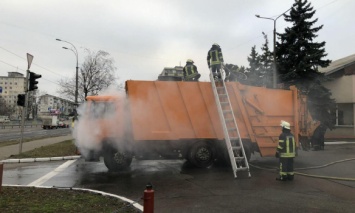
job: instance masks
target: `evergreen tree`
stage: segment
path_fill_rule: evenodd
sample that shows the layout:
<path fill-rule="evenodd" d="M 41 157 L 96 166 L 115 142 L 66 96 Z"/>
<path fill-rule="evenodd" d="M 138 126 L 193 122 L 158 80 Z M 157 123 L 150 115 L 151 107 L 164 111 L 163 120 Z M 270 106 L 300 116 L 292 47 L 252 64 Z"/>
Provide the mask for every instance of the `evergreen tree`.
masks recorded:
<path fill-rule="evenodd" d="M 277 44 L 276 53 L 278 73 L 281 81 L 285 85 L 296 85 L 301 92 L 308 95 L 310 109 L 314 118 L 320 121 L 329 128 L 334 127 L 331 120 L 330 111 L 335 107 L 335 100 L 330 98 L 331 92 L 320 84 L 325 79 L 324 74 L 318 71 L 318 67 L 327 67 L 331 61 L 323 58 L 328 55 L 325 51 L 325 42 L 316 42 L 317 32 L 322 29 L 323 25 L 316 27 L 312 26 L 317 22 L 318 19 L 311 20 L 316 11 L 312 8 L 310 3 L 306 0 L 295 0 L 295 1 L 289 15 L 285 15 L 285 21 L 292 23 L 292 27 L 285 28 L 285 33 L 279 33 L 277 34 L 280 40 Z"/>
<path fill-rule="evenodd" d="M 251 50 L 250 56 L 247 59 L 249 63 L 249 68 L 247 68 L 247 70 L 246 74 L 248 78 L 247 80 L 247 84 L 254 86 L 261 86 L 262 74 L 261 72 L 260 74 L 260 65 L 261 67 L 260 61 L 260 57 L 258 53 L 257 54 L 256 49 L 255 45 L 254 45 Z"/>
<path fill-rule="evenodd" d="M 265 41 L 265 42 L 261 48 L 262 52 L 262 53 L 260 56 L 260 71 L 262 79 L 262 86 L 269 87 L 267 88 L 272 88 L 273 84 L 273 55 L 271 51 L 269 49 L 268 44 L 269 44 L 267 36 L 263 31 L 262 33 L 264 37 Z"/>

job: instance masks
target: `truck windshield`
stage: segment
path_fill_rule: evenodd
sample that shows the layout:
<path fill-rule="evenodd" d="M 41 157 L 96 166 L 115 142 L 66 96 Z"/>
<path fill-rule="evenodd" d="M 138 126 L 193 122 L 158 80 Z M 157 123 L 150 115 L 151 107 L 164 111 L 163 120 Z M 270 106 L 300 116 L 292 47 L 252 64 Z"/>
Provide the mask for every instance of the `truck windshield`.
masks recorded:
<path fill-rule="evenodd" d="M 89 112 L 93 119 L 94 118 L 112 118 L 115 111 L 115 107 L 114 102 L 109 102 L 95 101 L 91 101 Z"/>

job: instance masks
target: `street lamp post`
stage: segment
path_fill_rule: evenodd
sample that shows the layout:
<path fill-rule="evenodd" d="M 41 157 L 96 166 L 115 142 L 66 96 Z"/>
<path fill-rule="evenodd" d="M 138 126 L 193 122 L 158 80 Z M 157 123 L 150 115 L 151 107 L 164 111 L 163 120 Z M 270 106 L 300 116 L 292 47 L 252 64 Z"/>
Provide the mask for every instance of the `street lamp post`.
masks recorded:
<path fill-rule="evenodd" d="M 255 15 L 257 18 L 268 19 L 273 21 L 274 22 L 273 37 L 273 59 L 274 57 L 273 64 L 274 68 L 273 77 L 273 88 L 276 88 L 277 82 L 277 73 L 276 56 L 276 22 L 278 18 L 279 18 L 287 12 L 293 8 L 291 7 L 283 13 L 277 17 L 275 18 L 263 17 L 259 15 Z"/>
<path fill-rule="evenodd" d="M 73 49 L 65 47 L 62 47 L 63 49 L 70 50 L 75 54 L 76 58 L 76 78 L 75 95 L 75 105 L 77 108 L 78 104 L 78 52 L 75 46 L 71 43 L 70 42 L 59 39 L 55 39 L 58 41 L 61 41 L 67 43 L 69 43 L 73 48 Z"/>

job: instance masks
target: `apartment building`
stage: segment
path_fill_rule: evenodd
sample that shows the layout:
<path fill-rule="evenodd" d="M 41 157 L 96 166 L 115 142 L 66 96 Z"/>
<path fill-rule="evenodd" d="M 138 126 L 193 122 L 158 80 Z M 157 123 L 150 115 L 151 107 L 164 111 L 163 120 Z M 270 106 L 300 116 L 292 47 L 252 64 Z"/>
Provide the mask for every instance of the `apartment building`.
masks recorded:
<path fill-rule="evenodd" d="M 1 104 L 3 104 L 7 107 L 13 109 L 14 109 L 14 111 L 11 116 L 13 118 L 18 118 L 21 116 L 22 108 L 17 106 L 17 95 L 20 94 L 24 94 L 25 92 L 25 78 L 24 74 L 17 72 L 8 72 L 8 76 L 0 76 L 0 98 L 2 99 Z"/>
<path fill-rule="evenodd" d="M 43 95 L 38 98 L 37 107 L 37 112 L 39 117 L 42 115 L 48 114 L 48 113 L 57 115 L 62 116 L 67 116 L 73 113 L 75 108 L 75 103 L 71 101 L 62 98 L 47 94 Z"/>
<path fill-rule="evenodd" d="M 181 66 L 177 66 L 173 67 L 165 67 L 159 76 L 158 75 L 158 80 L 165 81 L 181 81 L 183 77 L 183 67 Z"/>

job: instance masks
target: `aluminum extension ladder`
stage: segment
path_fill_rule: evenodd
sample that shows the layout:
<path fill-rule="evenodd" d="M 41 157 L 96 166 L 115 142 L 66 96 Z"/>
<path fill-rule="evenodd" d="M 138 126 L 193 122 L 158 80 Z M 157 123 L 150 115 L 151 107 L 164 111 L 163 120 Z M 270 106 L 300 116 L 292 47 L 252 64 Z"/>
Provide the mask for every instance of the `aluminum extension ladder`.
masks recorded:
<path fill-rule="evenodd" d="M 230 160 L 233 171 L 234 177 L 237 178 L 237 171 L 248 171 L 248 177 L 251 177 L 249 166 L 243 145 L 238 127 L 234 116 L 233 109 L 231 105 L 227 89 L 223 78 L 225 75 L 224 69 L 221 69 L 221 79 L 217 80 L 212 74 L 212 70 L 210 70 L 210 76 L 211 82 L 220 119 L 223 129 L 225 140 L 226 146 Z"/>

